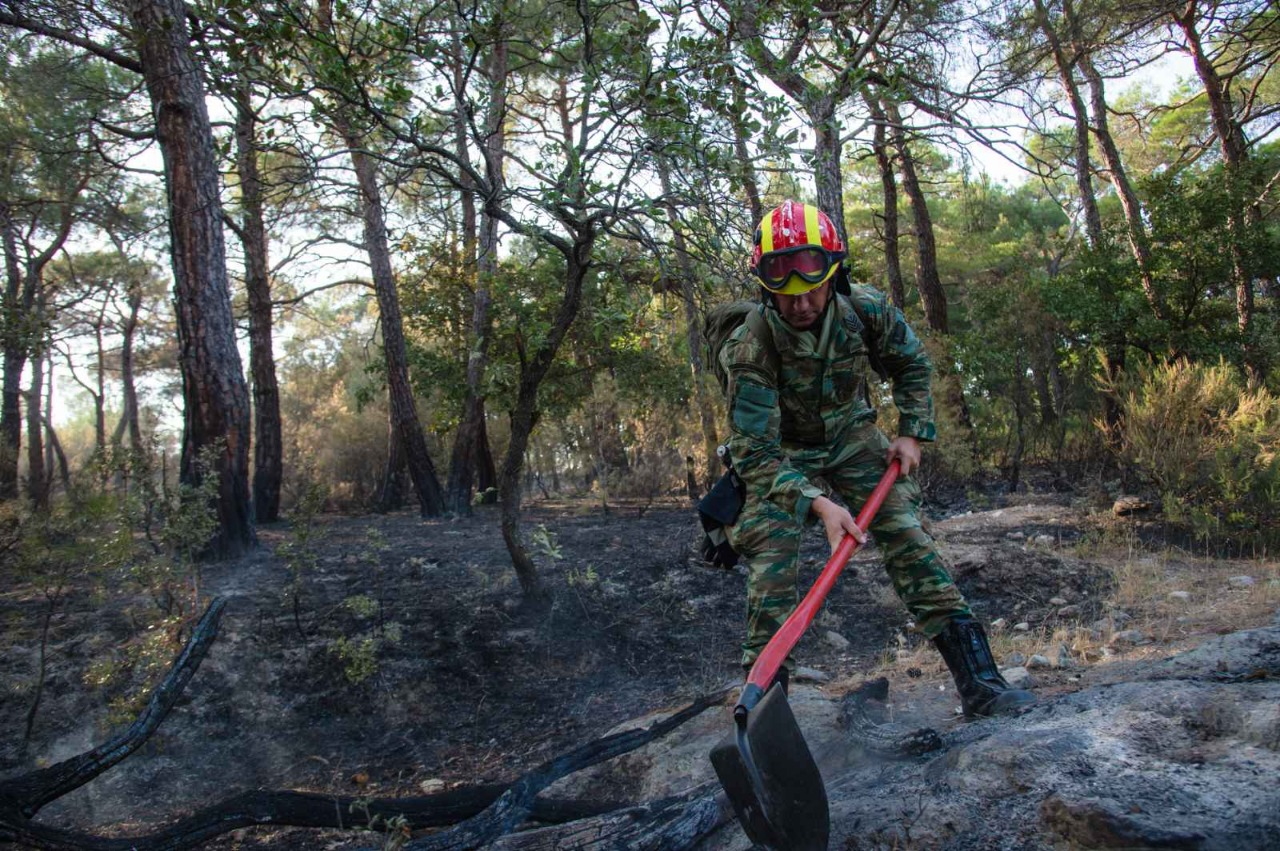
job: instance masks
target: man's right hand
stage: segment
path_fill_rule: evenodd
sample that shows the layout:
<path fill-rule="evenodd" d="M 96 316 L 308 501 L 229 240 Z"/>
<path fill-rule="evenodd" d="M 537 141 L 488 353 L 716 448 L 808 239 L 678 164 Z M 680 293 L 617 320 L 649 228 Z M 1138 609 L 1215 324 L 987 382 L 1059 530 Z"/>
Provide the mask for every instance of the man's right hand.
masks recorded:
<path fill-rule="evenodd" d="M 866 543 L 866 534 L 856 524 L 853 516 L 849 511 L 825 496 L 819 496 L 812 503 L 810 511 L 822 520 L 832 553 L 836 550 L 845 534 L 852 535 L 859 544 Z"/>

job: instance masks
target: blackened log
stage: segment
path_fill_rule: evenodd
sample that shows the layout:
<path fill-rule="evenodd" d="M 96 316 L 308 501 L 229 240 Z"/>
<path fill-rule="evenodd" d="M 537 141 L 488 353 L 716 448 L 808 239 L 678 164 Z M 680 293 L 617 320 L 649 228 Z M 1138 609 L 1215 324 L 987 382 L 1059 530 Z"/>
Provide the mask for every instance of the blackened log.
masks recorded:
<path fill-rule="evenodd" d="M 723 699 L 722 693 L 701 696 L 686 707 L 646 728 L 626 730 L 588 743 L 548 761 L 519 779 L 490 807 L 480 814 L 446 831 L 409 842 L 404 851 L 459 851 L 478 848 L 508 833 L 527 816 L 538 793 L 562 777 L 631 751 L 659 738 Z"/>
<path fill-rule="evenodd" d="M 129 728 L 103 745 L 44 769 L 34 771 L 0 783 L 0 822 L 5 821 L 10 813 L 17 812 L 25 819 L 30 819 L 46 804 L 86 784 L 136 751 L 155 731 L 167 716 L 203 660 L 217 633 L 218 624 L 227 601 L 219 597 L 211 602 L 165 678 L 153 692 L 144 710 Z"/>
<path fill-rule="evenodd" d="M 0 811 L 0 839 L 48 851 L 180 851 L 236 829 L 255 826 L 379 830 L 390 819 L 403 816 L 411 829 L 449 826 L 484 811 L 510 787 L 502 785 L 487 785 L 445 791 L 436 795 L 399 798 L 373 798 L 288 791 L 256 790 L 242 793 L 197 812 L 156 832 L 139 836 L 106 838 L 33 824 L 14 824 Z M 617 802 L 585 802 L 574 800 L 552 799 L 534 801 L 529 817 L 547 824 L 586 819 L 619 809 Z"/>

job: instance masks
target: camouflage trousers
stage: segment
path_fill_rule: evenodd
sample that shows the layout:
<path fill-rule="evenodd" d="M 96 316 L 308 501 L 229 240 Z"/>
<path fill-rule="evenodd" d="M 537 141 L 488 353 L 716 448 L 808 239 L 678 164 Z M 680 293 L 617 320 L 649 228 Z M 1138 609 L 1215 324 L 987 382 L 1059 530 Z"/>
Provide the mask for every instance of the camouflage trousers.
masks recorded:
<path fill-rule="evenodd" d="M 911 477 L 896 482 L 870 527 L 896 592 L 923 633 L 930 638 L 940 633 L 950 618 L 971 613 L 968 605 L 954 583 L 931 536 L 922 527 L 920 517 L 921 490 Z M 748 569 L 747 636 L 743 646 L 742 666 L 749 667 L 797 605 L 797 563 L 802 530 L 793 515 L 761 494 L 748 491 L 741 514 L 729 533 L 730 542 L 743 558 Z M 782 445 L 790 464 L 812 480 L 820 477 L 843 499 L 855 516 L 884 473 L 888 439 L 873 423 L 853 428 L 845 440 L 830 446 Z"/>

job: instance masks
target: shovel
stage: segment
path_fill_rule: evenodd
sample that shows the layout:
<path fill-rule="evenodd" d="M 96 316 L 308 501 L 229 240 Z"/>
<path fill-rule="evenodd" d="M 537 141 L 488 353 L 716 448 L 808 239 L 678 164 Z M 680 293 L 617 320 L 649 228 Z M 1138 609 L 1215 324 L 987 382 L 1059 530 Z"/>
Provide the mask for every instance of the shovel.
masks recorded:
<path fill-rule="evenodd" d="M 825 786 L 780 685 L 774 682 L 777 672 L 815 616 L 852 555 L 861 545 L 847 533 L 802 601 L 762 651 L 751 670 L 734 709 L 735 730 L 711 751 L 711 762 L 746 834 L 755 843 L 777 851 L 826 851 L 829 836 L 829 813 Z M 893 460 L 854 521 L 860 529 L 866 530 L 898 477 L 900 464 Z"/>

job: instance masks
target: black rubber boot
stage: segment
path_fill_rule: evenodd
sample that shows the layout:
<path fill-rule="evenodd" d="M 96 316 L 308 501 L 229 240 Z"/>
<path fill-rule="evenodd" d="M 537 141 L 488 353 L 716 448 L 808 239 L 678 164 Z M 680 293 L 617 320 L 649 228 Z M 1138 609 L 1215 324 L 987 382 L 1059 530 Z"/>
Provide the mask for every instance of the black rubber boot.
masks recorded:
<path fill-rule="evenodd" d="M 964 715 L 969 718 L 1011 714 L 1034 703 L 1037 699 L 1031 692 L 1011 687 L 1000 674 L 991 653 L 987 638 L 981 624 L 966 615 L 949 620 L 944 630 L 933 640 L 951 672 L 961 698 Z"/>

